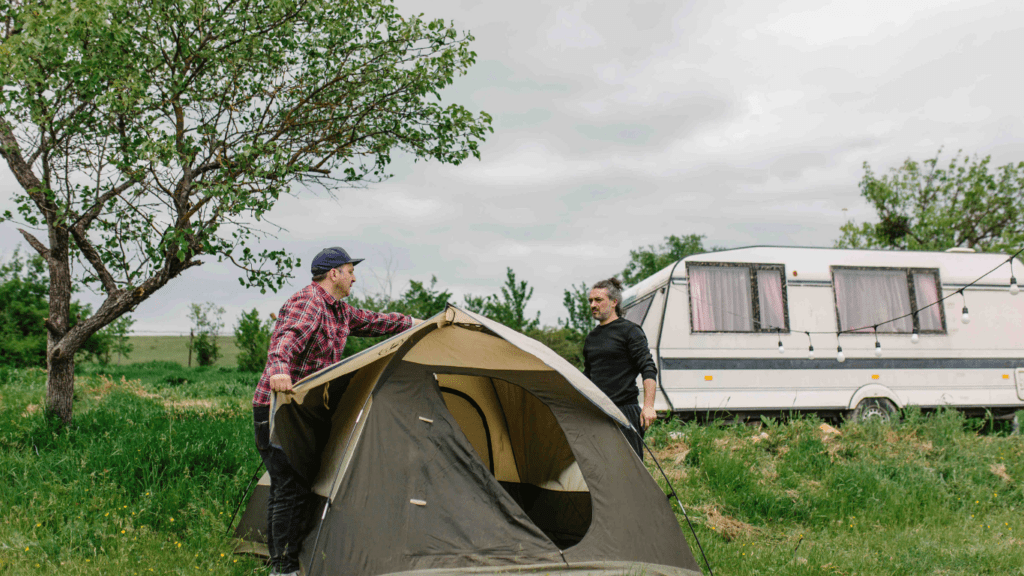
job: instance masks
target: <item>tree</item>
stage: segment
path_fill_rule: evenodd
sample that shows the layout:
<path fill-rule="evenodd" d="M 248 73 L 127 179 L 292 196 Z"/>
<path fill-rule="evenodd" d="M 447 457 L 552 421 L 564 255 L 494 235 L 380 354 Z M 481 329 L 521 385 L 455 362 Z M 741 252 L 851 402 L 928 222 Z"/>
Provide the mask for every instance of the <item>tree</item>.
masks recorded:
<path fill-rule="evenodd" d="M 540 323 L 539 311 L 534 318 L 528 319 L 525 310 L 528 302 L 532 296 L 533 290 L 525 280 L 517 283 L 516 276 L 511 267 L 507 267 L 506 282 L 500 289 L 500 297 L 496 295 L 480 296 L 466 295 L 464 299 L 466 308 L 473 312 L 482 314 L 517 331 L 525 333 L 530 330 L 538 328 Z"/>
<path fill-rule="evenodd" d="M 891 169 L 889 174 L 878 178 L 866 161 L 863 166 L 865 173 L 860 183 L 861 194 L 873 207 L 879 219 L 877 223 L 866 222 L 858 225 L 851 220 L 843 225 L 835 247 L 913 250 L 943 250 L 953 247 L 966 247 L 981 251 L 1015 251 L 1024 245 L 1024 162 L 991 168 L 989 155 L 981 159 L 955 155 L 945 169 L 939 166 L 940 149 L 935 157 L 919 163 L 909 158 L 898 168 Z"/>
<path fill-rule="evenodd" d="M 109 364 L 113 354 L 117 354 L 119 365 L 122 358 L 126 356 L 132 352 L 133 346 L 129 337 L 132 332 L 131 328 L 136 321 L 130 316 L 126 315 L 115 320 L 95 334 L 104 341 L 104 352 L 98 359 L 104 364 Z"/>
<path fill-rule="evenodd" d="M 44 324 L 48 311 L 49 284 L 43 259 L 37 255 L 24 256 L 17 247 L 10 258 L 0 266 L 0 365 L 23 367 L 46 367 L 46 331 Z M 92 356 L 101 356 L 110 344 L 99 334 L 94 334 L 87 339 L 80 349 L 82 353 Z M 91 308 L 73 300 L 69 305 L 70 321 L 74 325 L 83 315 L 91 314 Z"/>
<path fill-rule="evenodd" d="M 189 313 L 189 319 L 193 322 L 192 337 L 188 345 L 190 351 L 196 354 L 198 366 L 212 366 L 220 356 L 220 352 L 217 340 L 220 331 L 224 326 L 221 316 L 225 310 L 211 302 L 201 304 L 191 303 Z"/>
<path fill-rule="evenodd" d="M 721 250 L 720 246 L 707 249 L 703 246 L 704 235 L 689 234 L 682 236 L 669 235 L 665 237 L 665 243 L 657 247 L 651 245 L 630 251 L 630 261 L 622 272 L 623 282 L 626 286 L 632 286 L 668 266 L 688 256 L 701 253 Z"/>
<path fill-rule="evenodd" d="M 136 306 L 185 271 L 213 258 L 239 266 L 242 286 L 277 290 L 300 261 L 282 250 L 254 249 L 251 244 L 267 233 L 261 224 L 282 194 L 297 193 L 299 187 L 327 190 L 382 181 L 394 150 L 454 165 L 479 154 L 478 147 L 490 129 L 490 117 L 440 102 L 440 92 L 475 61 L 470 37 L 441 22 L 401 16 L 388 0 L 78 0 L 74 2 L 9 0 L 0 4 L 0 153 L 22 189 L 15 197 L 22 235 L 47 263 L 50 289 L 47 317 L 47 411 L 71 422 L 74 356 L 90 336 Z M 71 286 L 87 284 L 107 296 L 96 312 L 72 325 Z M 43 229 L 45 239 L 29 230 Z"/>
<path fill-rule="evenodd" d="M 349 297 L 349 303 L 358 308 L 380 312 L 397 312 L 421 319 L 428 318 L 444 310 L 451 297 L 451 291 L 442 291 L 436 288 L 437 280 L 436 276 L 432 276 L 430 284 L 426 285 L 422 282 L 411 280 L 409 288 L 397 299 L 392 299 L 389 293 L 381 293 L 364 296 L 360 298 Z M 347 340 L 343 354 L 345 358 L 383 341 L 387 337 L 371 337 L 351 338 Z M 381 284 L 390 287 L 390 281 Z"/>
<path fill-rule="evenodd" d="M 568 318 L 559 320 L 560 328 L 559 332 L 552 332 L 545 335 L 546 339 L 538 338 L 581 370 L 583 369 L 583 348 L 586 336 L 597 324 L 591 312 L 589 301 L 589 286 L 584 282 L 580 282 L 578 286 L 574 285 L 563 292 L 563 305 L 568 313 Z"/>
<path fill-rule="evenodd" d="M 272 327 L 271 320 L 261 321 L 259 311 L 254 307 L 251 311 L 242 313 L 234 330 L 235 342 L 239 352 L 237 359 L 237 363 L 239 370 L 251 372 L 262 372 L 266 366 Z"/>

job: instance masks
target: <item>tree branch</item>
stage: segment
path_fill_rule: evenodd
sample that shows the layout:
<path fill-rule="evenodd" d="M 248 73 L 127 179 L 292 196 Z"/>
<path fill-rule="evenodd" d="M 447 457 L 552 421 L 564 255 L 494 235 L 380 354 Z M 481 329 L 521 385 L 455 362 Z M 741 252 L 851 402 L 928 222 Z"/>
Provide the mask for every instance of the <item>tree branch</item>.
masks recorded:
<path fill-rule="evenodd" d="M 95 270 L 106 292 L 112 296 L 118 294 L 119 290 L 114 279 L 103 262 L 102 257 L 93 245 L 84 232 L 79 226 L 74 226 L 70 230 L 75 242 L 82 254 Z"/>
<path fill-rule="evenodd" d="M 0 117 L 0 154 L 7 162 L 19 183 L 50 223 L 53 212 L 53 208 L 42 193 L 43 183 L 33 172 L 30 165 L 24 160 L 12 127 L 5 118 Z"/>
<path fill-rule="evenodd" d="M 30 245 L 33 248 L 45 259 L 49 262 L 50 256 L 50 250 L 45 246 L 36 238 L 24 229 L 18 229 L 18 230 Z"/>

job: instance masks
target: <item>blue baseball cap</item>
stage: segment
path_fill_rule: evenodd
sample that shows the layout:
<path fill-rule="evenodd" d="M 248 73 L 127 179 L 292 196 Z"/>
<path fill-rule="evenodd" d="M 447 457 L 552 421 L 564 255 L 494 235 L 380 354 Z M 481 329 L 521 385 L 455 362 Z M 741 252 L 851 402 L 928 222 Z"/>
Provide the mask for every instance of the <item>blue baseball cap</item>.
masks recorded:
<path fill-rule="evenodd" d="M 365 260 L 361 258 L 355 259 L 351 258 L 347 251 L 340 247 L 330 247 L 322 250 L 313 258 L 310 269 L 313 276 L 323 274 L 333 269 L 348 263 L 355 265 Z"/>

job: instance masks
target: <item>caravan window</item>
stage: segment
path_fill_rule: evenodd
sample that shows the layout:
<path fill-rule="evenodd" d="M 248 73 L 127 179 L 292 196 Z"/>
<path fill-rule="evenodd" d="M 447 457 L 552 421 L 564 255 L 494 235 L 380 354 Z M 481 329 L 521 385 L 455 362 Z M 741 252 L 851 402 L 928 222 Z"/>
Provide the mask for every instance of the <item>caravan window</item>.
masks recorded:
<path fill-rule="evenodd" d="M 779 264 L 687 263 L 690 306 L 691 330 L 695 332 L 789 332 L 784 265 Z"/>
<path fill-rule="evenodd" d="M 845 331 L 873 333 L 877 324 L 877 332 L 909 334 L 916 328 L 921 333 L 946 333 L 943 311 L 940 305 L 928 306 L 939 301 L 941 292 L 938 270 L 934 269 L 857 268 L 832 266 L 832 274 L 838 325 L 840 330 Z M 885 322 L 894 318 L 901 318 L 891 322 Z"/>
<path fill-rule="evenodd" d="M 638 325 L 642 325 L 653 301 L 653 295 L 631 304 L 624 309 L 624 318 Z"/>

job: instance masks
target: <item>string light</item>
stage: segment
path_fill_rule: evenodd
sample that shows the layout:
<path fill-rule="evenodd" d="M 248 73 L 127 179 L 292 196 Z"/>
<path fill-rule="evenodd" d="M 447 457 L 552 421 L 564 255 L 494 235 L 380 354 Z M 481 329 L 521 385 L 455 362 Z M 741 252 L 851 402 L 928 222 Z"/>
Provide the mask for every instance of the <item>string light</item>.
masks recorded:
<path fill-rule="evenodd" d="M 1013 269 L 1013 256 L 1009 260 L 1010 264 L 1010 268 L 1011 276 L 1010 280 L 1009 293 L 1014 296 L 1018 294 L 1020 290 L 1017 284 Z"/>
<path fill-rule="evenodd" d="M 914 325 L 910 339 L 912 344 L 918 344 L 920 339 L 917 319 L 919 311 L 941 303 L 958 292 L 965 302 L 962 311 L 961 322 L 967 326 L 971 320 L 966 302 L 966 296 L 964 290 L 974 285 L 998 269 L 1003 265 L 1009 263 L 1011 273 L 1009 291 L 1011 295 L 1017 295 L 1020 291 L 1013 269 L 1013 260 L 1024 252 L 1024 247 L 999 265 L 985 273 L 952 294 L 940 298 L 936 301 L 902 316 L 890 319 L 873 326 L 876 339 L 875 356 L 882 357 L 882 348 L 877 335 L 877 326 L 897 321 L 910 316 L 914 317 Z M 780 354 L 784 354 L 785 350 L 781 337 L 781 328 L 776 328 L 778 335 L 778 349 Z M 837 361 L 844 362 L 845 358 L 841 345 L 837 345 Z M 813 344 L 809 342 L 808 351 L 808 359 L 814 360 L 815 356 Z M 845 332 L 856 332 L 868 328 L 865 326 L 861 328 L 848 328 Z M 810 340 L 811 331 L 804 331 Z M 843 331 L 836 333 L 837 339 Z M 813 332 L 826 334 L 830 332 Z"/>

